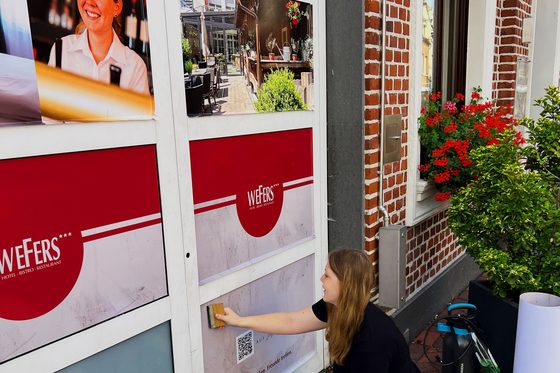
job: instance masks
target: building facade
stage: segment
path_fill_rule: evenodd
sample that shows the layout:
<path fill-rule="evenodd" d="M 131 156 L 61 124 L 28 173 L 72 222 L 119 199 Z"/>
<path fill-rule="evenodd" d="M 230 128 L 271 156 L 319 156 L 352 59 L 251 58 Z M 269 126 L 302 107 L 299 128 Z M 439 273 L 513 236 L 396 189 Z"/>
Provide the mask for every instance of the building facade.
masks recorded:
<path fill-rule="evenodd" d="M 411 337 L 433 314 L 418 318 L 418 313 L 436 312 L 472 278 L 478 275 L 477 267 L 464 252 L 447 226 L 446 204 L 434 200 L 434 190 L 419 176 L 420 152 L 418 133 L 418 119 L 423 101 L 428 93 L 441 91 L 443 99 L 452 97 L 457 91 L 469 98 L 473 87 L 481 86 L 483 96 L 494 101 L 496 106 L 508 106 L 511 114 L 519 118 L 529 114 L 530 102 L 544 94 L 544 86 L 557 82 L 557 67 L 553 59 L 540 86 L 531 86 L 531 78 L 540 68 L 534 68 L 538 60 L 539 37 L 533 26 L 542 21 L 546 8 L 550 25 L 557 27 L 557 4 L 545 1 L 517 0 L 453 0 L 364 0 L 362 9 L 343 7 L 331 3 L 326 12 L 339 16 L 338 25 L 360 13 L 363 20 L 362 55 L 351 62 L 363 66 L 361 76 L 337 78 L 338 73 L 349 61 L 339 61 L 334 53 L 327 52 L 330 86 L 337 87 L 337 79 L 344 79 L 348 90 L 359 90 L 363 96 L 346 104 L 348 113 L 340 115 L 330 101 L 328 111 L 329 142 L 333 148 L 340 143 L 347 147 L 329 158 L 330 187 L 329 192 L 329 235 L 330 249 L 347 245 L 359 245 L 349 236 L 361 230 L 363 242 L 359 243 L 370 256 L 376 273 L 380 304 L 398 308 L 395 316 L 403 331 L 409 330 Z M 387 268 L 380 256 L 399 248 L 399 243 L 380 244 L 380 234 L 386 226 L 401 226 L 406 236 L 404 244 L 400 243 L 404 261 L 394 274 L 395 266 Z M 400 304 L 384 304 L 383 289 L 389 283 L 401 283 Z M 327 38 L 329 46 L 351 48 L 343 36 L 347 28 L 330 33 L 327 23 Z M 352 124 L 347 120 L 358 107 L 362 117 Z M 400 153 L 396 158 L 389 155 L 392 145 L 395 140 Z M 399 124 L 397 136 L 391 127 L 396 119 Z M 345 185 L 343 194 L 331 186 Z M 342 209 L 342 205 L 355 207 L 350 211 Z M 361 163 L 354 154 L 362 152 Z M 358 199 L 361 203 L 360 219 L 358 215 Z"/>

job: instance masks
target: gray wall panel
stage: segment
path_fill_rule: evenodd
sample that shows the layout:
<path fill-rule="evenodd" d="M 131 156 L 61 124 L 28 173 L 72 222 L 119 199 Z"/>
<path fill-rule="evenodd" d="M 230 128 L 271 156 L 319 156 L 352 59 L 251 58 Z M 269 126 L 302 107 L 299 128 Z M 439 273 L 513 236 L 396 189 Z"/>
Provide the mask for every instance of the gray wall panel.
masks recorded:
<path fill-rule="evenodd" d="M 364 92 L 363 88 L 364 32 L 363 24 L 364 16 L 364 6 L 362 1 L 342 1 L 326 0 L 327 74 L 327 143 L 328 159 L 327 164 L 328 178 L 329 250 L 345 247 L 363 248 L 364 234 L 364 205 L 363 172 L 364 156 L 363 152 L 364 142 L 363 111 Z"/>

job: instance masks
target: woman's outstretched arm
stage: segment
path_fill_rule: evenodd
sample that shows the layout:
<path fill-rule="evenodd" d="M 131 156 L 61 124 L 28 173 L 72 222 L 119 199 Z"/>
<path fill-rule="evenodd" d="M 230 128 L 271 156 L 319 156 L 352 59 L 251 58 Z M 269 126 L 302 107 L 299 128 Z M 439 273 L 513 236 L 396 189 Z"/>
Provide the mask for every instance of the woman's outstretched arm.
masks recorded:
<path fill-rule="evenodd" d="M 248 316 L 244 317 L 240 316 L 228 307 L 224 309 L 225 315 L 217 314 L 214 316 L 229 325 L 271 334 L 298 334 L 317 330 L 325 328 L 327 324 L 319 320 L 313 312 L 311 306 L 309 306 L 301 310 L 292 312 L 285 312 Z"/>

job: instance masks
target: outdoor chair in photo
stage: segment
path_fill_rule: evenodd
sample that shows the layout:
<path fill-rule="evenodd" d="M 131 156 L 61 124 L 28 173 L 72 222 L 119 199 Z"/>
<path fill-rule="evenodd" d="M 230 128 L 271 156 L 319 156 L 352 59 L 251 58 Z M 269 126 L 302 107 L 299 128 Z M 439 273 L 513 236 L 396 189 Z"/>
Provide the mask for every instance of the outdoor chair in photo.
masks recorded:
<path fill-rule="evenodd" d="M 185 87 L 187 116 L 194 116 L 199 115 L 203 113 L 203 84 L 199 82 L 197 86 L 193 84 L 199 81 L 198 79 L 194 79 L 191 85 Z"/>
<path fill-rule="evenodd" d="M 214 104 L 216 104 L 215 97 L 213 93 L 212 86 L 212 79 L 211 74 L 212 73 L 208 72 L 204 74 L 203 73 L 202 94 L 203 100 L 207 99 L 210 109 L 211 114 L 213 109 L 213 108 L 211 99 L 214 99 Z"/>

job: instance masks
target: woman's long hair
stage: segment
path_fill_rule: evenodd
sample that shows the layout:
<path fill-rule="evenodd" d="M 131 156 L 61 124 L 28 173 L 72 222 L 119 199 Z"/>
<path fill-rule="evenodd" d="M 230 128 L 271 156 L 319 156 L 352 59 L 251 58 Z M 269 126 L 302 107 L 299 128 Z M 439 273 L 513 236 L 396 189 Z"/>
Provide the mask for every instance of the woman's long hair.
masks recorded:
<path fill-rule="evenodd" d="M 327 302 L 328 321 L 326 331 L 326 338 L 329 343 L 329 351 L 332 362 L 342 365 L 351 347 L 353 340 L 361 325 L 366 307 L 370 299 L 373 285 L 373 269 L 371 263 L 363 251 L 351 249 L 342 249 L 330 253 L 328 258 L 329 266 L 340 282 L 340 292 L 336 307 Z"/>
<path fill-rule="evenodd" d="M 112 26 L 116 34 L 121 38 L 122 24 L 121 18 L 122 10 L 121 12 L 118 16 L 113 18 Z M 81 18 L 78 24 L 75 29 L 75 34 L 78 35 L 82 33 L 86 30 L 86 26 Z M 115 4 L 119 2 L 119 0 L 114 0 Z"/>

